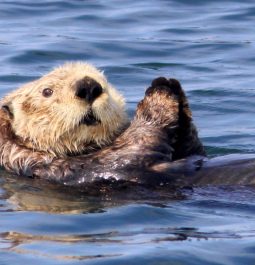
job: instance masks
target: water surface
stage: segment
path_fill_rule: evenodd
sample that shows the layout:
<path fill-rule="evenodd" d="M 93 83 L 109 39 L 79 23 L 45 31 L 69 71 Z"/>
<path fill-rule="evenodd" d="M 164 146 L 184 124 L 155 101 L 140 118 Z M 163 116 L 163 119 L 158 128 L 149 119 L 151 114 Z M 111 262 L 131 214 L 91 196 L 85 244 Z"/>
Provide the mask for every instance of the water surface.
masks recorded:
<path fill-rule="evenodd" d="M 214 156 L 232 153 L 244 153 L 255 152 L 255 103 L 254 69 L 255 63 L 254 30 L 255 4 L 253 0 L 212 1 L 190 0 L 86 1 L 58 1 L 7 0 L 0 2 L 0 96 L 45 73 L 54 67 L 70 60 L 83 60 L 94 64 L 105 72 L 111 83 L 123 93 L 127 100 L 127 106 L 130 116 L 153 78 L 160 76 L 174 77 L 181 81 L 190 100 L 195 122 L 209 154 Z M 30 180 L 16 178 L 1 171 L 0 186 L 0 264 L 174 264 L 237 264 L 254 264 L 255 260 L 255 193 L 253 189 L 243 188 L 217 188 L 209 187 L 192 191 L 186 190 L 180 198 L 165 194 L 157 198 L 148 196 L 140 200 L 128 194 L 102 197 L 89 197 L 81 194 L 67 193 L 53 186 Z"/>

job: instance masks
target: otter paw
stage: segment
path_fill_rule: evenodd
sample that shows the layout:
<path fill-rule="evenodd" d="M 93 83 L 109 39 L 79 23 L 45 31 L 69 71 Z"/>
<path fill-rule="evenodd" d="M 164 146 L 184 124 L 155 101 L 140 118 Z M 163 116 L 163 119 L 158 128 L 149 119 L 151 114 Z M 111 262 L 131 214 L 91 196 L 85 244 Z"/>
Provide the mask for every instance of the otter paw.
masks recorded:
<path fill-rule="evenodd" d="M 146 90 L 145 95 L 146 96 L 150 96 L 155 93 L 165 93 L 170 95 L 173 94 L 169 81 L 164 77 L 160 77 L 153 80 L 150 87 Z"/>
<path fill-rule="evenodd" d="M 164 77 L 157 77 L 159 78 L 155 78 L 154 81 L 153 79 L 151 83 L 151 87 L 168 86 L 169 86 L 169 82 L 168 79 L 167 79 Z"/>
<path fill-rule="evenodd" d="M 167 79 L 163 77 L 159 77 L 159 78 L 154 79 L 151 84 L 151 87 L 147 88 L 146 95 L 151 95 L 151 94 L 156 92 L 157 91 L 161 91 L 165 90 L 168 94 L 173 95 L 175 96 L 178 101 L 179 105 L 179 115 L 180 120 L 185 122 L 186 123 L 192 122 L 191 121 L 192 117 L 192 113 L 189 106 L 187 98 L 183 89 L 179 81 L 173 78 Z"/>
<path fill-rule="evenodd" d="M 169 93 L 173 94 L 179 97 L 184 97 L 185 95 L 180 83 L 178 80 L 172 78 L 168 79 L 167 79 L 164 77 L 161 77 L 154 79 L 151 84 L 151 87 L 148 88 L 146 92 L 146 94 L 148 94 L 152 93 L 157 90 L 165 90 Z"/>
<path fill-rule="evenodd" d="M 153 81 L 150 87 L 146 90 L 144 99 L 138 104 L 136 115 L 136 119 L 144 120 L 148 122 L 153 125 L 156 125 L 161 127 L 174 126 L 178 123 L 179 107 L 179 101 L 178 97 L 174 92 L 173 87 L 170 81 L 163 77 L 161 77 L 154 80 Z"/>

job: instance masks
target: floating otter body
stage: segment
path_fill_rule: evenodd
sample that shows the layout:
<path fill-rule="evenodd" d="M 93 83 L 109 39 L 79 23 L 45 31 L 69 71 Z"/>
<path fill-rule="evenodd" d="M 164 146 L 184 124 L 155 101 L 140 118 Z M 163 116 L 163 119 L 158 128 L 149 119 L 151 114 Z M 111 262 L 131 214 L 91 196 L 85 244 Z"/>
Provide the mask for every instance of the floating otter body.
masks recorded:
<path fill-rule="evenodd" d="M 0 145 L 1 163 L 5 168 L 21 175 L 49 180 L 61 184 L 85 190 L 107 186 L 113 186 L 120 183 L 126 183 L 151 187 L 165 186 L 176 187 L 181 187 L 189 185 L 230 184 L 254 185 L 255 159 L 250 157 L 232 161 L 228 159 L 222 162 L 217 162 L 217 159 L 208 160 L 191 119 L 191 113 L 184 93 L 178 81 L 172 79 L 158 78 L 152 82 L 152 86 L 146 90 L 145 97 L 138 105 L 135 116 L 129 127 L 109 146 L 91 154 L 60 158 L 56 157 L 52 158 L 45 152 L 33 151 L 19 143 L 12 127 L 11 118 L 1 110 Z"/>

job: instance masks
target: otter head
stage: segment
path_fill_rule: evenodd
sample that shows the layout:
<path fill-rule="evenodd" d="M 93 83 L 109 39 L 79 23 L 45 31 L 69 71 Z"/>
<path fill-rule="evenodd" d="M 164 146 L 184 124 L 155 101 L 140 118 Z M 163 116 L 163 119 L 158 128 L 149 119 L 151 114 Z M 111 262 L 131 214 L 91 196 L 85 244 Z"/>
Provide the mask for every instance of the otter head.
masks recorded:
<path fill-rule="evenodd" d="M 28 147 L 36 150 L 45 151 L 60 156 L 68 154 L 79 153 L 89 150 L 91 147 L 102 146 L 109 143 L 118 135 L 128 122 L 127 116 L 125 110 L 125 103 L 123 98 L 107 81 L 104 75 L 94 67 L 85 63 L 78 62 L 76 63 L 69 63 L 57 68 L 51 72 L 37 80 L 23 86 L 5 97 L 2 102 L 2 107 L 10 117 L 13 130 L 23 144 Z"/>

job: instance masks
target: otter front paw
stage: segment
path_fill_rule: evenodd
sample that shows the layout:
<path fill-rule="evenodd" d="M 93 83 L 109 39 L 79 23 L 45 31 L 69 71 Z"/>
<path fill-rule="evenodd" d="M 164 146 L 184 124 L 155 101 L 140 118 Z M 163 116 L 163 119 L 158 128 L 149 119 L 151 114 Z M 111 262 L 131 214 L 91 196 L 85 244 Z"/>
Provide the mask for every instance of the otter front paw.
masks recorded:
<path fill-rule="evenodd" d="M 135 118 L 139 120 L 143 120 L 155 126 L 160 127 L 174 127 L 178 124 L 179 116 L 179 102 L 178 95 L 176 95 L 170 82 L 165 77 L 161 77 L 154 80 L 153 81 L 150 87 L 146 90 L 144 99 L 139 103 L 137 109 Z"/>
<path fill-rule="evenodd" d="M 165 89 L 171 94 L 175 95 L 176 99 L 178 100 L 179 106 L 179 116 L 183 121 L 184 117 L 186 122 L 190 122 L 192 118 L 192 114 L 184 91 L 179 81 L 173 78 L 167 79 L 165 77 L 161 77 L 154 79 L 151 84 L 151 87 L 147 89 L 146 93 L 152 93 L 150 92 L 156 89 Z"/>
<path fill-rule="evenodd" d="M 178 98 L 179 106 L 178 125 L 176 129 L 174 137 L 176 140 L 172 146 L 174 150 L 173 155 L 173 160 L 181 159 L 193 155 L 201 155 L 205 156 L 206 154 L 203 146 L 198 136 L 198 133 L 196 128 L 192 121 L 192 112 L 189 106 L 188 100 L 182 87 L 179 81 L 175 79 L 170 78 L 168 81 L 171 88 L 173 92 Z M 173 137 L 172 132 L 169 137 Z"/>
<path fill-rule="evenodd" d="M 157 126 L 167 129 L 168 137 L 168 142 L 173 149 L 173 160 L 180 159 L 192 155 L 205 155 L 205 151 L 201 142 L 199 139 L 197 131 L 192 121 L 192 113 L 189 106 L 188 101 L 179 81 L 173 78 L 167 79 L 163 77 L 160 77 L 153 80 L 150 87 L 146 90 L 144 99 L 138 104 L 137 117 L 141 119 L 141 117 L 148 122 Z"/>

